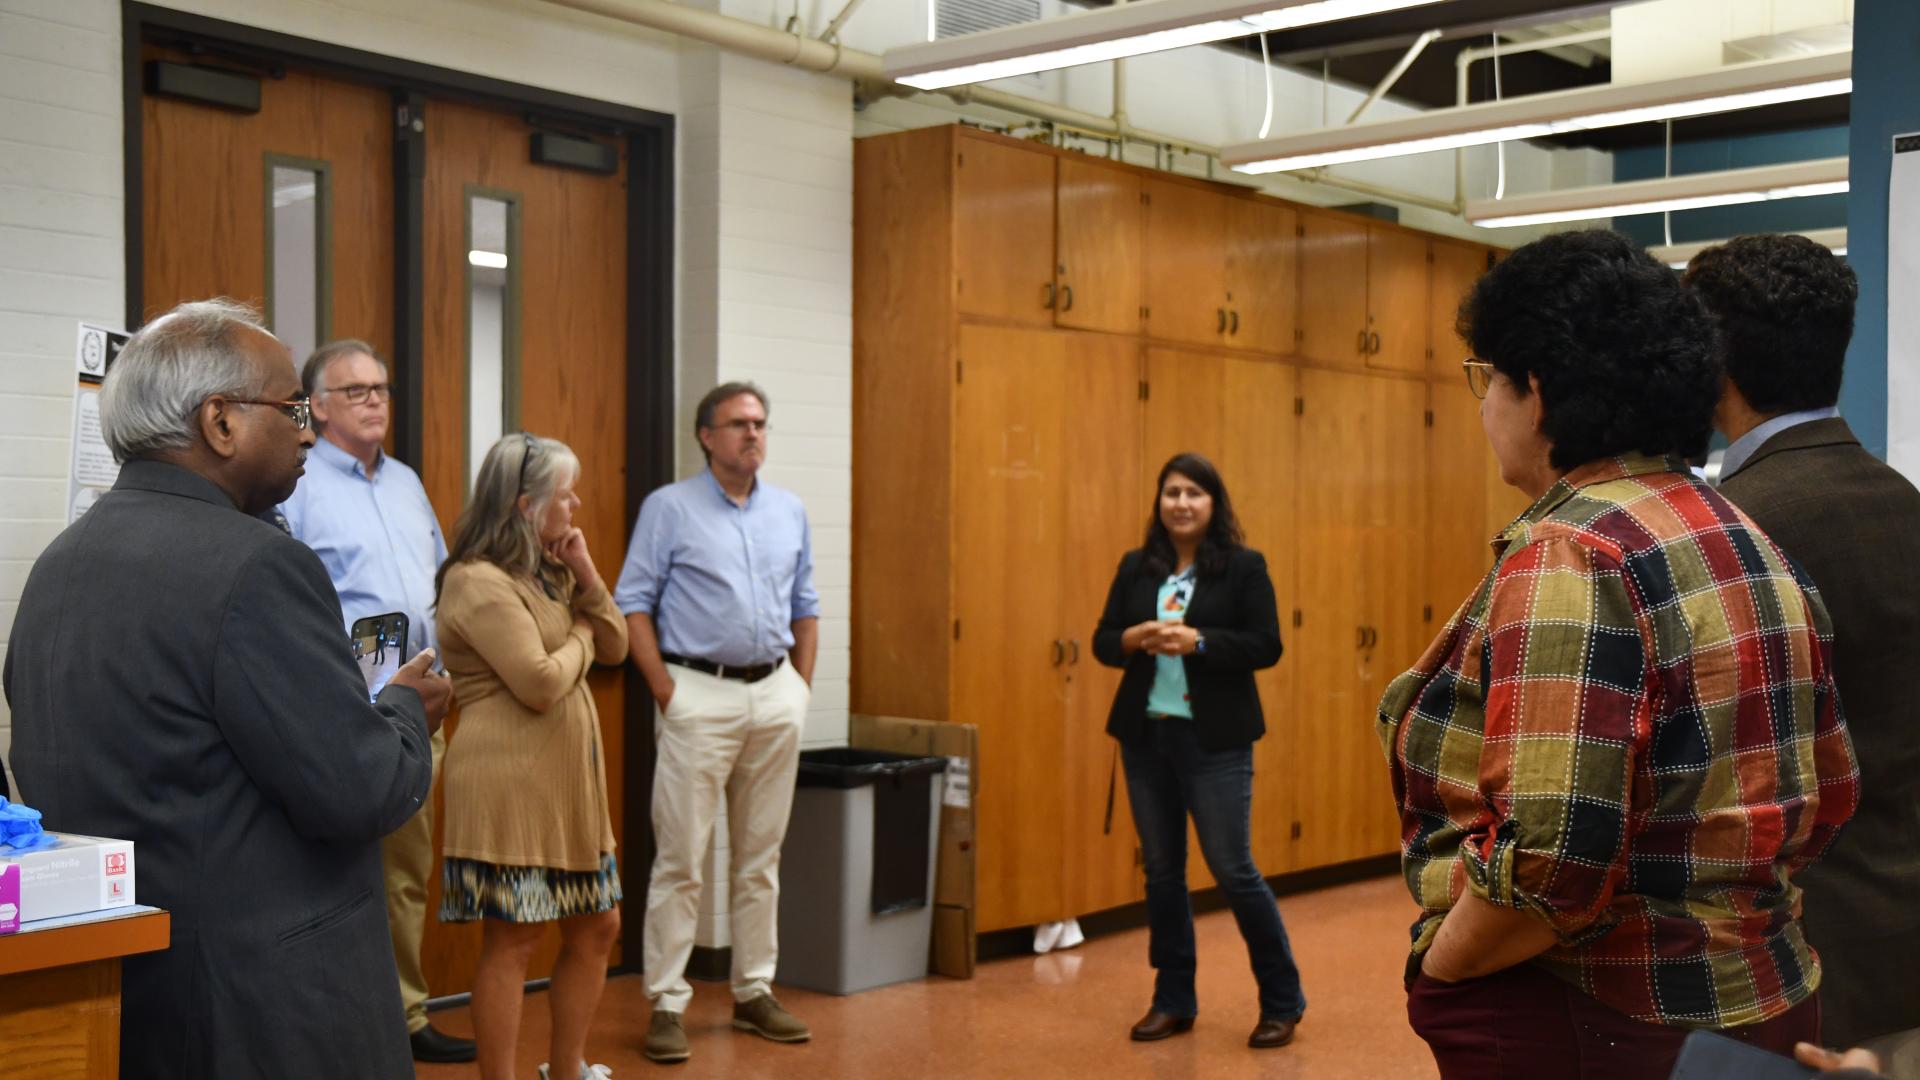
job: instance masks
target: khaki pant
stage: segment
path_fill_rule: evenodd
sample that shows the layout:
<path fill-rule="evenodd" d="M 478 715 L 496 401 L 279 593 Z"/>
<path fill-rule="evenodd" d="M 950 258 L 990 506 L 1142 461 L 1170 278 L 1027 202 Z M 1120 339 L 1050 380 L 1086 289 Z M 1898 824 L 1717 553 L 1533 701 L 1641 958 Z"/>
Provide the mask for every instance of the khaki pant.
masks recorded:
<path fill-rule="evenodd" d="M 410 1033 L 418 1032 L 428 1025 L 425 1005 L 429 992 L 420 957 L 426 914 L 427 882 L 434 863 L 432 792 L 431 786 L 425 803 L 415 815 L 381 842 L 387 912 L 402 1000 Z M 433 777 L 437 783 L 446 746 L 444 732 L 436 732 L 431 741 Z"/>
<path fill-rule="evenodd" d="M 729 816 L 732 988 L 736 1002 L 769 992 L 777 962 L 778 862 L 793 800 L 800 742 L 811 690 L 789 663 L 774 673 L 756 684 L 728 680 L 669 664 L 676 689 L 656 727 L 656 769 L 651 803 L 656 846 L 644 925 L 644 975 L 646 990 L 656 1009 L 684 1014 L 693 994 L 684 973 L 695 941 L 703 885 L 702 868 L 723 799 Z"/>

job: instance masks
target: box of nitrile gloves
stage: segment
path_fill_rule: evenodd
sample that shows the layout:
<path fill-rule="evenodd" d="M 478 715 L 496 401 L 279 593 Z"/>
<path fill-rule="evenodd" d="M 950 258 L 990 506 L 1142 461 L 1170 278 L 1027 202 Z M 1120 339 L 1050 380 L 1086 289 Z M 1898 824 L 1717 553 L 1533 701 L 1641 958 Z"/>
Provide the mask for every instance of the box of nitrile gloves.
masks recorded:
<path fill-rule="evenodd" d="M 133 842 L 69 834 L 49 833 L 57 841 L 53 846 L 22 853 L 0 848 L 0 870 L 11 867 L 18 880 L 18 917 L 21 923 L 135 904 L 134 846 Z"/>

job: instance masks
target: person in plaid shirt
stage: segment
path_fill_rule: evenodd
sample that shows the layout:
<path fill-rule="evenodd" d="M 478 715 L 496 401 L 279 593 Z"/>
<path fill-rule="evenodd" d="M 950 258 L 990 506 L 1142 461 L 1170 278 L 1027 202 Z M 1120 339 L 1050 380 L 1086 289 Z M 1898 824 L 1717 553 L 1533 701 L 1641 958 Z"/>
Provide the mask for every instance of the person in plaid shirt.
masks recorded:
<path fill-rule="evenodd" d="M 1495 566 L 1417 663 L 1388 687 L 1377 718 L 1402 822 L 1404 876 L 1420 908 L 1409 966 L 1409 1019 L 1434 1052 L 1443 1077 L 1666 1077 L 1688 1029 L 1707 1028 L 1783 1053 L 1818 1036 L 1819 959 L 1804 941 L 1793 875 L 1825 851 L 1858 802 L 1857 769 L 1831 673 L 1831 627 L 1811 582 L 1748 518 L 1690 473 L 1684 459 L 1705 451 L 1721 376 L 1711 316 L 1668 269 L 1618 233 L 1561 233 L 1524 246 L 1481 279 L 1462 306 L 1459 328 L 1480 358 L 1464 362 L 1503 478 L 1536 500 L 1494 543 Z"/>

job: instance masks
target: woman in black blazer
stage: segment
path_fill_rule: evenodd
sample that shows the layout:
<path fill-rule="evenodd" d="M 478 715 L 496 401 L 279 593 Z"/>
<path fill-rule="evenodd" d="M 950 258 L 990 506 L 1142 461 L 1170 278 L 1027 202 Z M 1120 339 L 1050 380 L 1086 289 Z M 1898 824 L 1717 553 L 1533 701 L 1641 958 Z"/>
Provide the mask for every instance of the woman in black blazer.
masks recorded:
<path fill-rule="evenodd" d="M 1261 1013 L 1248 1045 L 1261 1049 L 1289 1043 L 1306 1004 L 1275 897 L 1251 857 L 1252 744 L 1265 730 L 1253 672 L 1277 664 L 1282 650 L 1273 589 L 1262 554 L 1245 546 L 1223 482 L 1210 462 L 1198 454 L 1180 454 L 1162 468 L 1144 547 L 1123 556 L 1093 642 L 1099 661 L 1125 670 L 1105 730 L 1118 740 L 1145 868 L 1151 963 L 1158 973 L 1150 1012 L 1130 1030 L 1133 1040 L 1151 1041 L 1188 1031 L 1198 1011 L 1195 990 L 1196 949 L 1186 875 L 1187 819 L 1191 815 L 1207 865 L 1231 904 L 1258 982 Z"/>

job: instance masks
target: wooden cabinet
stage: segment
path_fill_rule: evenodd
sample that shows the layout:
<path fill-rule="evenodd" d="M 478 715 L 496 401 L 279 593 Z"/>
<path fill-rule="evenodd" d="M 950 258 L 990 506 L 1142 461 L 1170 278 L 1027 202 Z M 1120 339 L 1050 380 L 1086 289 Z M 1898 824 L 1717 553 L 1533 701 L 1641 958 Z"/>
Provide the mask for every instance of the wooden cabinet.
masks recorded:
<path fill-rule="evenodd" d="M 1055 224 L 1055 158 L 1014 144 L 970 140 L 952 152 L 953 253 L 952 286 L 960 313 L 1048 327 L 1054 323 L 1055 270 L 1053 240 Z M 899 252 L 894 257 L 913 257 L 913 252 Z"/>
<path fill-rule="evenodd" d="M 1368 229 L 1368 367 L 1420 374 L 1426 370 L 1428 343 L 1428 241 L 1423 235 L 1378 224 Z"/>
<path fill-rule="evenodd" d="M 1057 199 L 1058 211 L 1057 260 L 1058 305 L 1055 325 L 1091 330 L 1133 334 L 1140 330 L 1142 298 L 1142 211 L 1140 176 L 1089 160 L 1064 157 L 1058 161 Z"/>
<path fill-rule="evenodd" d="M 1208 346 L 1220 346 L 1276 354 L 1292 353 L 1296 344 L 1296 214 L 1290 207 L 1271 199 L 1225 194 L 1186 182 L 1145 181 L 1145 333 L 1151 338 Z"/>
<path fill-rule="evenodd" d="M 1337 366 L 1418 373 L 1426 370 L 1428 311 L 1427 239 L 1399 227 L 1302 212 L 1299 233 L 1300 289 L 1301 354 Z"/>
<path fill-rule="evenodd" d="M 1428 373 L 1442 384 L 1450 379 L 1457 381 L 1463 378 L 1460 362 L 1471 350 L 1460 338 L 1456 329 L 1459 306 L 1478 279 L 1490 267 L 1491 253 L 1487 249 L 1436 240 L 1431 243 L 1431 274 L 1429 286 Z"/>
<path fill-rule="evenodd" d="M 1296 312 L 1298 287 L 1296 234 L 1298 217 L 1293 209 L 1270 199 L 1240 198 L 1229 200 L 1227 252 L 1227 302 L 1230 316 L 1228 345 L 1274 355 L 1294 352 L 1297 343 Z"/>
<path fill-rule="evenodd" d="M 1384 685 L 1410 664 L 1426 641 L 1420 612 L 1425 598 L 1419 526 L 1424 520 L 1423 480 L 1425 387 L 1414 381 L 1310 370 L 1302 372 L 1296 535 L 1299 603 L 1304 624 L 1294 632 L 1298 707 L 1294 748 L 1294 818 L 1301 829 L 1295 852 L 1298 866 L 1322 865 L 1391 852 L 1396 845 L 1396 825 L 1372 718 Z"/>
<path fill-rule="evenodd" d="M 1200 345 L 1216 345 L 1225 341 L 1228 324 L 1227 246 L 1231 200 L 1216 192 L 1182 183 L 1150 180 L 1145 183 L 1145 297 L 1147 334 L 1154 338 Z"/>
<path fill-rule="evenodd" d="M 1204 453 L 1221 469 L 1249 544 L 1267 555 L 1286 647 L 1280 665 L 1257 675 L 1269 734 L 1255 746 L 1253 855 L 1269 876 L 1392 853 L 1397 831 L 1373 719 L 1380 692 L 1426 645 L 1472 560 L 1467 542 L 1508 505 L 1486 481 L 1489 458 L 1456 363 L 1428 362 L 1440 303 L 1487 253 L 1464 243 L 1428 268 L 1428 239 L 1411 231 L 976 131 L 944 127 L 860 139 L 856 153 L 852 707 L 862 712 L 977 724 L 978 928 L 984 932 L 1085 914 L 1142 900 L 1137 841 L 1105 722 L 1120 674 L 1093 659 L 1092 638 L 1119 555 L 1141 543 L 1160 466 L 1178 451 Z M 1190 860 L 1194 887 L 1211 884 L 1196 846 Z"/>

